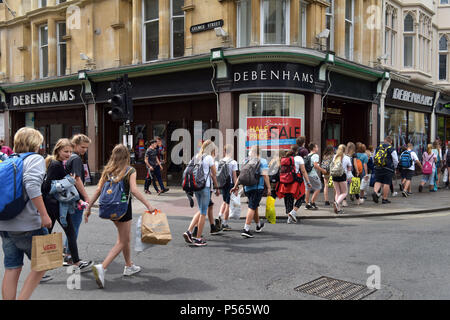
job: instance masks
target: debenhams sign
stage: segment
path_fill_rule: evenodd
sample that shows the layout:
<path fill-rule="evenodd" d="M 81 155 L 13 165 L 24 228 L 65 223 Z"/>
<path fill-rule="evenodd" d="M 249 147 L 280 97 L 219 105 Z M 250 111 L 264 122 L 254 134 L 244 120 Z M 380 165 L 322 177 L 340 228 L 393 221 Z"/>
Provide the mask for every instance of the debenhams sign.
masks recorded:
<path fill-rule="evenodd" d="M 70 102 L 75 101 L 76 97 L 74 89 L 68 89 L 64 90 L 52 91 L 36 93 L 31 93 L 16 95 L 12 95 L 12 107 L 28 107 L 36 105 L 51 104 L 59 103 L 64 102 Z"/>
<path fill-rule="evenodd" d="M 411 103 L 419 104 L 427 106 L 433 106 L 433 96 L 427 96 L 423 94 L 409 91 L 404 89 L 394 88 L 393 91 L 392 95 L 392 99 L 403 101 Z"/>

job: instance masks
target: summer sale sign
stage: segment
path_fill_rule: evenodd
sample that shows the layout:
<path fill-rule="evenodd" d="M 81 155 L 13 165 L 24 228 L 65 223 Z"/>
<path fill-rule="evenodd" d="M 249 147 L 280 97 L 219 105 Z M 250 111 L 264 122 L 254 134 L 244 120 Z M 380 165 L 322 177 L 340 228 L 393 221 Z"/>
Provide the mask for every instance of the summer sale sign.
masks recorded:
<path fill-rule="evenodd" d="M 254 145 L 259 145 L 264 149 L 289 149 L 291 145 L 296 144 L 296 138 L 301 135 L 302 118 L 298 117 L 247 117 L 247 133 L 246 148 L 248 149 Z"/>

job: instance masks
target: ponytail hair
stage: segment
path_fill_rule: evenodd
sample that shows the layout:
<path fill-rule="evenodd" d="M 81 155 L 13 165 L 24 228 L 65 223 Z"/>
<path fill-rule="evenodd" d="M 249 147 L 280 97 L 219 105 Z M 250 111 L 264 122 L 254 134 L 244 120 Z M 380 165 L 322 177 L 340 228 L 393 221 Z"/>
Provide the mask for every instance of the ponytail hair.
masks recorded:
<path fill-rule="evenodd" d="M 70 140 L 66 138 L 64 138 L 58 140 L 53 150 L 52 155 L 46 157 L 48 158 L 45 159 L 45 163 L 47 170 L 50 164 L 52 160 L 60 160 L 59 155 L 60 150 L 66 147 L 71 147 L 72 149 L 72 144 Z"/>

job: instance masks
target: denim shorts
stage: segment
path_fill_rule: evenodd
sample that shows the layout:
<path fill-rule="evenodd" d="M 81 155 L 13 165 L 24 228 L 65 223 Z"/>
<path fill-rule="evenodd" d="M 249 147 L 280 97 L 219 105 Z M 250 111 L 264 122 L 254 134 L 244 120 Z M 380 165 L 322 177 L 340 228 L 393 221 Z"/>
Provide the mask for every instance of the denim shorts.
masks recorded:
<path fill-rule="evenodd" d="M 221 191 L 223 199 L 224 202 L 229 205 L 230 203 L 230 196 L 231 196 L 230 192 L 232 188 L 232 187 L 231 183 L 228 187 L 224 187 Z"/>
<path fill-rule="evenodd" d="M 200 212 L 202 215 L 206 215 L 210 203 L 211 197 L 211 192 L 210 187 L 205 187 L 205 188 L 199 191 L 194 192 Z"/>
<path fill-rule="evenodd" d="M 259 207 L 264 191 L 263 189 L 255 189 L 246 192 L 248 199 L 248 208 L 254 210 L 255 210 Z"/>
<path fill-rule="evenodd" d="M 2 245 L 4 256 L 4 265 L 5 269 L 16 269 L 23 266 L 24 253 L 31 261 L 32 243 L 32 237 L 38 235 L 47 235 L 48 233 L 47 228 L 42 228 L 33 231 L 23 232 L 0 231 L 0 235 L 2 239 Z"/>

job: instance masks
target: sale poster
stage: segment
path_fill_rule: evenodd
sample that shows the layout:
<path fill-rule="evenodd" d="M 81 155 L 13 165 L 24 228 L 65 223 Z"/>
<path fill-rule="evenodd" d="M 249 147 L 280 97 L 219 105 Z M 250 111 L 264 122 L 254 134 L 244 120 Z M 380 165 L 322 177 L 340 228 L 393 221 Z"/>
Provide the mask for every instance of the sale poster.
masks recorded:
<path fill-rule="evenodd" d="M 302 128 L 302 117 L 247 117 L 247 133 L 246 148 L 248 149 L 254 145 L 258 145 L 263 149 L 290 149 L 291 145 L 295 144 L 297 137 L 301 136 Z"/>

